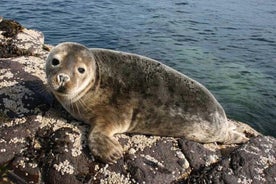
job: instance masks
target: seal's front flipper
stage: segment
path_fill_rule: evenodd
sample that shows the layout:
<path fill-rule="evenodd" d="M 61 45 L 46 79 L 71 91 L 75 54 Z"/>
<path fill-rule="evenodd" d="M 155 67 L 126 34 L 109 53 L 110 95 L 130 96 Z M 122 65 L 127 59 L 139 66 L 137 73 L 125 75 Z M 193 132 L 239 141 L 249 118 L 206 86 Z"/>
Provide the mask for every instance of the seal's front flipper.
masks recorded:
<path fill-rule="evenodd" d="M 94 156 L 98 157 L 101 160 L 106 163 L 115 163 L 118 159 L 122 157 L 123 153 L 123 150 L 119 142 L 112 136 L 111 137 L 101 133 L 97 132 L 97 133 L 92 131 L 89 136 L 88 140 L 88 144 L 90 149 Z"/>

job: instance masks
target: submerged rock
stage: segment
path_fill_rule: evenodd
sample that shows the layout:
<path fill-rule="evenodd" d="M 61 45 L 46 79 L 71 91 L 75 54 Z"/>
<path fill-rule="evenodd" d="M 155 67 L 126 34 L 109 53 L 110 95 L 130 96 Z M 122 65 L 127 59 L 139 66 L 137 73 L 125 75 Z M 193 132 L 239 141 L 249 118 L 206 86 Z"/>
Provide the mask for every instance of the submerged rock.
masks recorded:
<path fill-rule="evenodd" d="M 193 183 L 272 183 L 276 181 L 276 159 L 275 149 L 276 141 L 274 137 L 259 136 L 242 145 L 230 145 L 202 144 L 180 138 L 137 135 L 116 135 L 123 147 L 125 156 L 115 164 L 110 165 L 101 163 L 91 155 L 86 143 L 86 138 L 89 127 L 81 122 L 76 121 L 58 104 L 44 86 L 46 82 L 44 69 L 45 59 L 51 47 L 44 45 L 44 37 L 42 33 L 24 28 L 16 22 L 3 19 L 0 23 L 0 133 L 0 183 L 58 183 Z M 243 130 L 253 135 L 257 134 L 253 129 L 239 122 L 234 122 Z"/>

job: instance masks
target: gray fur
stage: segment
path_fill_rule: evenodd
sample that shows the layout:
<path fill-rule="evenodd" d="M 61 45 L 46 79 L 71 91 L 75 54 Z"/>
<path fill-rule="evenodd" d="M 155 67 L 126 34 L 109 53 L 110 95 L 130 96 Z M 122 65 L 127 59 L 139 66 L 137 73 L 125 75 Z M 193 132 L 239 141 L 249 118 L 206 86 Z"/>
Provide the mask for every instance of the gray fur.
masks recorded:
<path fill-rule="evenodd" d="M 82 120 L 91 125 L 91 132 L 89 136 L 89 146 L 93 153 L 108 162 L 112 162 L 120 157 L 122 151 L 120 146 L 113 136 L 115 134 L 124 132 L 166 136 L 181 137 L 200 142 L 205 142 L 240 143 L 248 140 L 245 135 L 236 131 L 234 125 L 228 122 L 224 111 L 222 107 L 211 93 L 202 85 L 196 81 L 157 61 L 146 57 L 128 53 L 102 49 L 89 49 L 90 54 L 91 66 L 95 66 L 94 70 L 95 80 L 93 86 L 77 102 L 71 103 L 61 98 L 57 93 L 53 92 L 57 98 L 70 113 L 77 118 Z M 78 55 L 72 50 L 68 49 L 68 54 L 73 55 Z M 65 43 L 61 46 L 67 48 Z M 74 43 L 66 43 L 70 45 Z"/>

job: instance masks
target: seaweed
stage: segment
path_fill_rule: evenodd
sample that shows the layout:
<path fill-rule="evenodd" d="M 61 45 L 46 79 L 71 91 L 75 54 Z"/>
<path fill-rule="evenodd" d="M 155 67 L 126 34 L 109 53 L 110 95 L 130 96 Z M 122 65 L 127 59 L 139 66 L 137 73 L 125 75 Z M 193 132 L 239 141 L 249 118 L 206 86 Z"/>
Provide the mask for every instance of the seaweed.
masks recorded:
<path fill-rule="evenodd" d="M 0 42 L 0 58 L 4 58 L 20 56 L 29 56 L 34 55 L 31 52 L 25 49 L 20 49 L 13 43 L 12 39 L 9 39 L 4 42 Z"/>
<path fill-rule="evenodd" d="M 3 19 L 3 17 L 1 22 L 0 20 L 0 31 L 2 31 L 2 35 L 9 38 L 12 38 L 20 32 L 23 32 L 21 31 L 25 28 L 22 25 L 17 22 L 13 20 Z"/>

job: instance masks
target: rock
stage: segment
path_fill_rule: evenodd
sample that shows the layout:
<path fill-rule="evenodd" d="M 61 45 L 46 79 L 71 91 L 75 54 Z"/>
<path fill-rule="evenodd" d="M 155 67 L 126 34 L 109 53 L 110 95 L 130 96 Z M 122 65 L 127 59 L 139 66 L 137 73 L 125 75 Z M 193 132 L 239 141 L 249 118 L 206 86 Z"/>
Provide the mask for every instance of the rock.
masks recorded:
<path fill-rule="evenodd" d="M 0 183 L 122 183 L 197 183 L 203 182 L 208 183 L 212 182 L 216 183 L 268 182 L 274 182 L 276 177 L 275 154 L 275 138 L 262 136 L 252 138 L 250 142 L 240 145 L 230 145 L 202 144 L 178 138 L 138 135 L 117 135 L 116 137 L 122 145 L 124 150 L 124 157 L 115 164 L 110 165 L 101 163 L 91 155 L 86 142 L 89 126 L 72 118 L 55 100 L 45 87 L 46 81 L 44 69 L 45 59 L 52 46 L 44 45 L 44 37 L 42 33 L 24 28 L 18 22 L 1 19 L 0 24 L 0 127 Z M 235 122 L 240 130 L 254 136 L 258 134 L 255 130 L 240 122 Z"/>
<path fill-rule="evenodd" d="M 10 20 L 6 20 L 2 18 L 1 20 L 0 18 L 0 58 L 4 58 L 20 56 L 27 56 L 44 55 L 46 54 L 45 49 L 43 45 L 44 41 L 44 36 L 41 32 L 32 30 L 29 30 L 23 27 L 18 23 L 16 21 Z"/>
<path fill-rule="evenodd" d="M 218 162 L 208 167 L 202 168 L 203 169 L 194 170 L 186 180 L 179 183 L 257 183 L 255 184 L 264 183 L 276 183 L 276 142 L 275 138 L 269 137 L 263 137 L 259 137 L 253 138 L 247 143 L 241 146 L 232 152 L 231 152 L 229 156 L 222 159 Z"/>
<path fill-rule="evenodd" d="M 182 152 L 183 152 L 187 159 L 191 167 L 196 170 L 203 168 L 212 164 L 213 163 L 217 162 L 220 157 L 221 159 L 221 155 L 220 152 L 216 151 L 210 150 L 204 147 L 204 145 L 196 142 L 190 141 L 183 139 L 181 139 L 178 141 Z"/>

